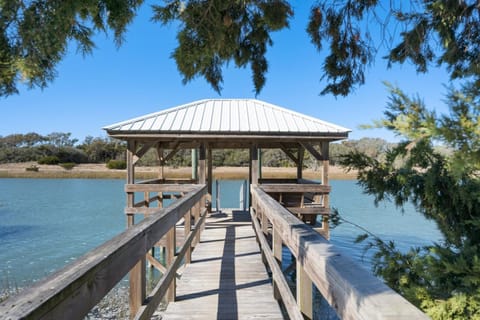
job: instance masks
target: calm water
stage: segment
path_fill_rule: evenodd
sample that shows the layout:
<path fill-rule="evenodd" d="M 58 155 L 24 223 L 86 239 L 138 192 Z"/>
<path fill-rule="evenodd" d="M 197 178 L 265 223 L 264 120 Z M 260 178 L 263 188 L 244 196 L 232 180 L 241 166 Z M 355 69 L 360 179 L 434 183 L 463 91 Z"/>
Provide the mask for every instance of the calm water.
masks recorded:
<path fill-rule="evenodd" d="M 25 179 L 0 179 L 0 287 L 7 281 L 21 287 L 41 278 L 66 264 L 124 230 L 126 221 L 123 211 L 125 205 L 124 180 L 98 180 L 76 179 L 61 180 Z M 354 181 L 332 181 L 331 205 L 338 208 L 343 217 L 365 227 L 385 240 L 395 240 L 400 248 L 406 249 L 412 245 L 428 245 L 442 237 L 432 222 L 427 221 L 410 207 L 403 213 L 388 203 L 375 207 L 371 197 L 364 195 Z M 331 232 L 332 242 L 340 247 L 349 255 L 368 268 L 368 261 L 362 261 L 362 245 L 353 245 L 353 240 L 363 232 L 345 223 Z M 220 181 L 220 205 L 225 208 L 239 207 L 239 197 L 242 181 Z"/>

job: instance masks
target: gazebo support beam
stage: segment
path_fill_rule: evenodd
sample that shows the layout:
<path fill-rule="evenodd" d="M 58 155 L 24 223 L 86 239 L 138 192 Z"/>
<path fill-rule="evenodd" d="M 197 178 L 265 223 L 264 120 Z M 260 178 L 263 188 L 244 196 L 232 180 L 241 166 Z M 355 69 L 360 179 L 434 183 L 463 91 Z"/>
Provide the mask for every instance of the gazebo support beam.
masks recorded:
<path fill-rule="evenodd" d="M 303 178 L 303 169 L 304 151 L 305 149 L 301 146 L 299 146 L 297 152 L 297 160 L 298 158 L 297 165 L 297 179 L 299 180 Z"/>
<path fill-rule="evenodd" d="M 208 144 L 207 151 L 207 171 L 208 191 L 208 195 L 209 201 L 208 208 L 208 212 L 212 212 L 212 200 L 213 180 L 213 172 L 212 151 L 212 147 Z"/>
<path fill-rule="evenodd" d="M 177 153 L 179 149 L 180 142 L 178 141 L 173 145 L 172 149 L 169 154 L 166 155 L 164 159 L 164 162 L 166 162 L 173 158 Z"/>
<path fill-rule="evenodd" d="M 157 146 L 156 150 L 157 152 L 157 156 L 160 163 L 159 173 L 158 178 L 163 181 L 165 179 L 164 172 L 164 151 L 163 146 L 159 143 Z M 159 198 L 158 203 L 158 207 L 163 207 L 163 192 L 159 192 L 158 194 Z"/>
<path fill-rule="evenodd" d="M 196 148 L 192 148 L 191 151 L 191 157 L 192 175 L 192 179 L 196 181 L 198 180 L 198 161 L 197 150 Z"/>
<path fill-rule="evenodd" d="M 136 314 L 146 297 L 146 262 L 144 257 L 131 269 L 129 278 L 130 284 L 130 293 L 129 298 L 130 314 Z M 126 158 L 127 162 L 127 184 L 131 184 L 135 183 L 135 161 L 134 159 L 137 145 L 137 141 L 133 140 L 129 140 L 127 144 L 127 154 Z M 134 203 L 134 193 L 127 193 L 127 207 L 133 207 Z M 127 217 L 127 226 L 129 227 L 134 224 L 134 215 L 129 214 Z"/>
<path fill-rule="evenodd" d="M 261 148 L 257 148 L 258 160 L 258 179 L 262 179 L 262 152 Z"/>
<path fill-rule="evenodd" d="M 133 164 L 135 165 L 141 158 L 144 155 L 156 144 L 156 141 L 152 141 L 154 142 L 148 142 L 143 145 L 138 151 L 136 151 L 133 157 Z"/>
<path fill-rule="evenodd" d="M 297 166 L 298 164 L 298 159 L 294 154 L 289 151 L 287 147 L 285 147 L 282 143 L 280 148 Z"/>
<path fill-rule="evenodd" d="M 199 148 L 199 162 L 198 160 L 199 168 L 199 184 L 205 184 L 206 182 L 206 171 L 205 173 L 206 165 L 206 154 L 205 145 L 202 143 Z"/>
<path fill-rule="evenodd" d="M 329 141 L 320 142 L 320 146 L 323 160 L 322 163 L 322 184 L 328 186 L 329 184 Z M 324 216 L 322 222 L 323 235 L 329 240 L 330 239 L 329 234 L 329 223 L 328 216 Z M 325 194 L 323 201 L 323 206 L 329 210 L 329 194 Z"/>
<path fill-rule="evenodd" d="M 323 160 L 323 154 L 320 154 L 310 143 L 302 142 L 301 143 L 301 144 L 304 148 L 308 150 L 311 155 L 314 156 L 315 159 L 321 161 L 319 160 Z M 324 143 L 323 141 L 321 144 L 325 144 Z M 329 142 L 327 141 L 326 143 L 328 144 Z"/>
<path fill-rule="evenodd" d="M 250 184 L 258 184 L 259 176 L 259 164 L 258 149 L 256 144 L 255 144 L 251 146 L 250 151 L 250 155 L 251 179 Z"/>
<path fill-rule="evenodd" d="M 329 185 L 329 143 L 327 142 L 321 142 L 322 157 L 323 159 L 322 163 L 323 167 L 322 174 L 322 184 L 325 185 Z M 328 206 L 328 195 L 327 197 L 327 201 L 326 206 Z"/>

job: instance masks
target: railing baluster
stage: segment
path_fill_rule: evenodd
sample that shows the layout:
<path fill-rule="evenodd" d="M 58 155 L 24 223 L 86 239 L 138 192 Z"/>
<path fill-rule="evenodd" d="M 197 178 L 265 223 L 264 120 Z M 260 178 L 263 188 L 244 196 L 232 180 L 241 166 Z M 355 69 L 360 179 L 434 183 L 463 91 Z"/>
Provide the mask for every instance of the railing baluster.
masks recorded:
<path fill-rule="evenodd" d="M 188 210 L 184 217 L 184 238 L 186 242 L 186 240 L 191 231 L 191 225 L 192 209 Z M 186 252 L 185 257 L 185 263 L 187 264 L 191 263 L 191 245 L 189 245 Z"/>
<path fill-rule="evenodd" d="M 272 224 L 272 243 L 273 255 L 276 261 L 281 268 L 282 265 L 282 238 L 274 224 L 273 226 Z M 281 297 L 278 287 L 278 285 L 276 281 L 273 282 L 274 291 L 274 295 L 275 299 L 279 300 Z"/>
<path fill-rule="evenodd" d="M 166 264 L 167 268 L 171 265 L 175 257 L 176 245 L 176 226 L 173 226 L 169 231 L 166 236 Z M 175 277 L 173 277 L 171 283 L 167 292 L 167 302 L 171 302 L 175 301 L 176 293 L 176 281 Z"/>
<path fill-rule="evenodd" d="M 308 319 L 313 319 L 313 291 L 312 282 L 308 275 L 305 271 L 303 267 L 303 263 L 298 258 L 296 261 L 296 289 L 297 303 L 300 309 L 304 316 Z"/>

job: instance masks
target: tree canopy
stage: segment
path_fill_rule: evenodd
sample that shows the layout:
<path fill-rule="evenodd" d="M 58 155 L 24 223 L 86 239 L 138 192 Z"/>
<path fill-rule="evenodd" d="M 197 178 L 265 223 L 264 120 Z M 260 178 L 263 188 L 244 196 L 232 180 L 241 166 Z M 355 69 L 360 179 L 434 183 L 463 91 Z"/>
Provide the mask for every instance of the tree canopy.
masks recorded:
<path fill-rule="evenodd" d="M 407 253 L 397 250 L 394 243 L 386 243 L 376 237 L 366 247 L 379 249 L 374 255 L 374 272 L 385 280 L 387 284 L 426 311 L 435 319 L 480 319 L 480 99 L 480 87 L 468 80 L 460 89 L 450 88 L 446 100 L 450 111 L 449 115 L 439 115 L 433 110 L 429 110 L 418 97 L 410 97 L 398 88 L 390 86 L 391 98 L 383 119 L 377 122 L 377 126 L 387 128 L 403 138 L 402 142 L 387 151 L 386 158 L 380 161 L 360 152 L 349 153 L 341 162 L 349 168 L 359 170 L 359 182 L 367 193 L 374 195 L 376 203 L 388 199 L 401 207 L 410 201 L 426 218 L 435 221 L 445 240 L 423 248 L 413 248 Z M 448 147 L 449 154 L 440 153 L 434 148 L 437 143 Z"/>
<path fill-rule="evenodd" d="M 78 51 L 84 54 L 91 53 L 95 45 L 92 38 L 96 32 L 111 30 L 114 35 L 115 42 L 120 45 L 127 26 L 135 16 L 136 12 L 144 0 L 119 0 L 115 1 L 101 0 L 69 1 L 41 0 L 30 1 L 8 0 L 0 0 L 0 97 L 18 93 L 18 82 L 25 83 L 29 88 L 36 87 L 44 88 L 55 78 L 57 65 L 65 55 L 70 41 L 77 43 Z"/>
<path fill-rule="evenodd" d="M 366 71 L 379 55 L 387 59 L 390 64 L 411 61 L 416 67 L 418 72 L 427 72 L 430 65 L 445 65 L 453 79 L 469 76 L 478 81 L 480 46 L 480 9 L 476 0 L 379 1 L 375 0 L 316 0 L 311 2 L 311 12 L 305 27 L 314 48 L 327 53 L 322 65 L 322 79 L 326 80 L 326 86 L 320 90 L 322 94 L 347 95 L 358 86 L 365 82 Z M 223 82 L 222 70 L 231 61 L 238 67 L 250 67 L 255 91 L 259 93 L 265 84 L 268 65 L 266 55 L 268 47 L 272 45 L 271 33 L 287 28 L 295 15 L 293 2 L 282 0 L 172 0 L 159 2 L 152 5 L 152 20 L 162 24 L 174 22 L 180 24 L 177 35 L 178 45 L 172 55 L 186 83 L 198 76 L 203 77 L 219 93 Z M 91 53 L 95 45 L 91 37 L 99 31 L 112 31 L 116 43 L 120 45 L 127 26 L 131 23 L 143 1 L 139 0 L 107 1 L 103 0 L 71 1 L 38 0 L 34 1 L 1 0 L 0 8 L 0 95 L 5 96 L 17 93 L 19 82 L 24 82 L 30 87 L 44 87 L 56 77 L 56 66 L 65 55 L 69 41 L 77 44 L 80 52 L 84 54 Z"/>

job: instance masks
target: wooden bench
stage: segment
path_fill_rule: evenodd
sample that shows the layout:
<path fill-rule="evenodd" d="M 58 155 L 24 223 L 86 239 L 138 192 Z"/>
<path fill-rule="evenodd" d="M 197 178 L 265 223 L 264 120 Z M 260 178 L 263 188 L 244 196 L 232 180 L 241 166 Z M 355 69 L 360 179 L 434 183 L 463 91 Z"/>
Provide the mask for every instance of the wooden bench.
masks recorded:
<path fill-rule="evenodd" d="M 282 205 L 304 222 L 315 226 L 318 215 L 327 216 L 329 215 L 329 209 L 324 207 L 324 195 L 329 195 L 330 187 L 317 184 L 269 184 L 265 185 L 261 185 L 261 188 Z"/>

